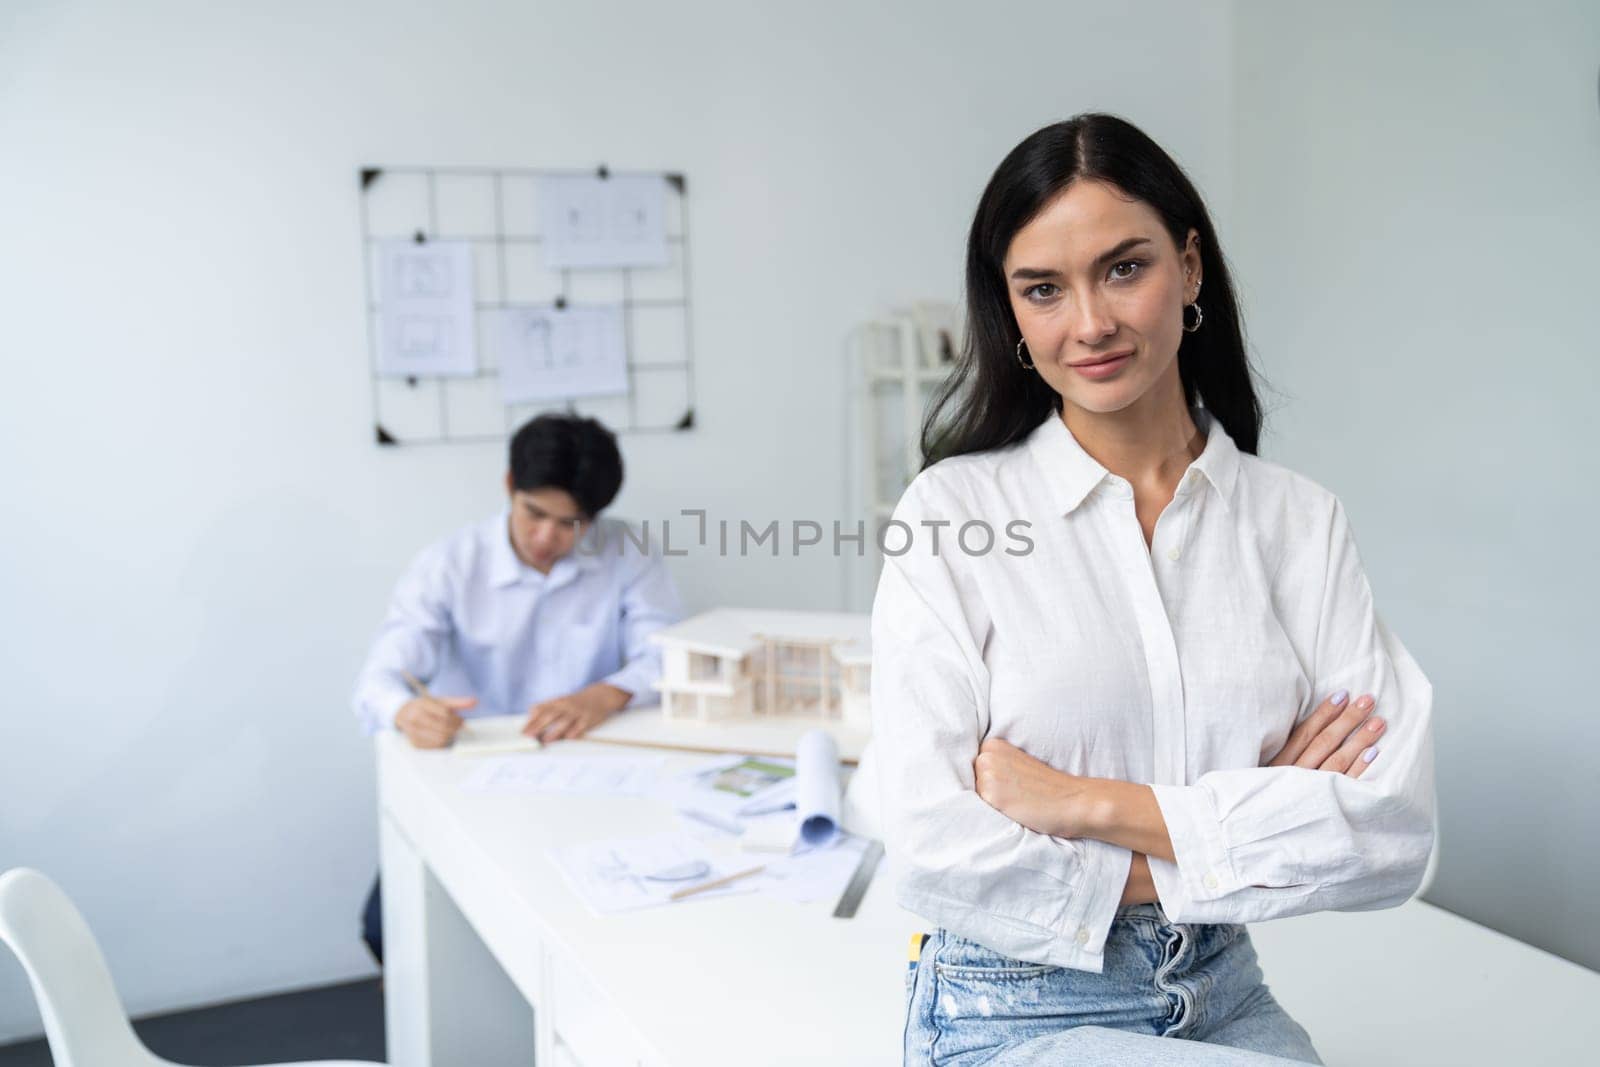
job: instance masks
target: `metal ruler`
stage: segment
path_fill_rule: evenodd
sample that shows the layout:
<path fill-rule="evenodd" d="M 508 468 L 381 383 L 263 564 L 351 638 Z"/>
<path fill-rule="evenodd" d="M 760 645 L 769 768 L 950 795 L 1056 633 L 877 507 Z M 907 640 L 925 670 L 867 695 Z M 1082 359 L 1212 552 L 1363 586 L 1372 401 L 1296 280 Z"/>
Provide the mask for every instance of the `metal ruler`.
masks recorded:
<path fill-rule="evenodd" d="M 850 881 L 846 887 L 833 913 L 834 918 L 851 918 L 855 915 L 875 873 L 876 869 L 884 855 L 884 845 L 876 840 L 870 840 Z"/>

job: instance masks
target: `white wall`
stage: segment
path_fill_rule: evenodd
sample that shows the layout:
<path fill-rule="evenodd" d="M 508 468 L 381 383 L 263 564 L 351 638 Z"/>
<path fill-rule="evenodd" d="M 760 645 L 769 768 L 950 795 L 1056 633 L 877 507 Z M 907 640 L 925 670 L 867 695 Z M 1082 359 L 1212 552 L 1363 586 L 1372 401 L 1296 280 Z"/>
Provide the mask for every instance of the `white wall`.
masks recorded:
<path fill-rule="evenodd" d="M 687 172 L 692 209 L 698 428 L 690 434 L 624 441 L 630 476 L 617 512 L 643 518 L 704 506 L 714 517 L 832 521 L 842 509 L 842 344 L 850 325 L 908 297 L 956 295 L 964 231 L 982 183 L 1005 150 L 1037 125 L 1092 107 L 1124 112 L 1180 156 L 1227 220 L 1232 174 L 1228 19 L 1186 3 L 1021 5 L 1000 13 L 968 3 L 408 5 L 13 3 L 0 11 L 0 321 L 5 323 L 0 407 L 6 548 L 0 567 L 0 636 L 8 707 L 0 747 L 0 868 L 33 864 L 58 879 L 87 913 L 133 1011 L 148 1012 L 367 974 L 355 916 L 376 860 L 371 763 L 345 704 L 349 682 L 396 573 L 418 547 L 496 504 L 501 449 L 468 445 L 381 451 L 372 445 L 355 171 L 373 163 L 658 167 Z M 675 568 L 690 602 L 835 608 L 841 595 L 834 561 L 815 554 L 797 560 L 686 558 Z M 0 1040 L 39 1030 L 18 966 L 0 953 Z"/>
<path fill-rule="evenodd" d="M 1596 248 L 1600 248 L 1600 113 L 1596 97 L 1600 7 L 1591 2 L 1318 5 L 1248 0 L 1237 5 L 1237 260 L 1259 363 L 1282 394 L 1263 452 L 1325 483 L 1346 501 L 1382 611 L 1434 682 L 1442 833 L 1434 902 L 1591 967 L 1600 967 L 1600 856 L 1595 761 L 1600 735 L 1588 669 L 1599 643 L 1600 553 L 1594 548 L 1600 461 L 1594 438 L 1599 385 Z"/>

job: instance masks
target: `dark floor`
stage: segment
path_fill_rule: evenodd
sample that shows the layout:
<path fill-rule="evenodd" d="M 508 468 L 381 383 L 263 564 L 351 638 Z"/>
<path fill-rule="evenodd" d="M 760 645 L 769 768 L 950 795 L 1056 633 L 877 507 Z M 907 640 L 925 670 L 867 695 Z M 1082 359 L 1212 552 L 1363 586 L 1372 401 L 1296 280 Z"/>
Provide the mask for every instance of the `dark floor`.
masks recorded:
<path fill-rule="evenodd" d="M 225 1004 L 139 1020 L 133 1025 L 144 1043 L 160 1057 L 195 1067 L 227 1067 L 295 1061 L 335 1059 L 383 1061 L 385 1054 L 382 990 L 378 979 L 364 981 Z M 43 1039 L 0 1047 L 0 1067 L 51 1067 L 53 1061 Z"/>

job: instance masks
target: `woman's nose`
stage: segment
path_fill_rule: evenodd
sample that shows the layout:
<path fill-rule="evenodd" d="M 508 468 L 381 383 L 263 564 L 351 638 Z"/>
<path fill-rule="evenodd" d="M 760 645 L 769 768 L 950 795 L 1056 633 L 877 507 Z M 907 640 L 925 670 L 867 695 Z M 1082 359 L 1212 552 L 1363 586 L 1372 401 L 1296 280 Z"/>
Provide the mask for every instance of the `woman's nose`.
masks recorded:
<path fill-rule="evenodd" d="M 1077 300 L 1072 326 L 1072 333 L 1075 340 L 1085 344 L 1096 344 L 1116 331 L 1116 324 L 1105 303 L 1098 295 L 1092 294 Z"/>

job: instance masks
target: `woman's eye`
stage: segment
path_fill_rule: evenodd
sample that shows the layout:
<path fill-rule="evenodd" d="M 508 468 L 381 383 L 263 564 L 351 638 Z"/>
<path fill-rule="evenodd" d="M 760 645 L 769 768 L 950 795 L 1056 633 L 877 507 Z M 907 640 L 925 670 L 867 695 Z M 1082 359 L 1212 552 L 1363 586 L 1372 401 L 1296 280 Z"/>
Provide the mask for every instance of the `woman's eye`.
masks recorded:
<path fill-rule="evenodd" d="M 1136 275 L 1143 266 L 1143 262 L 1136 260 L 1130 260 L 1117 263 L 1111 270 L 1111 277 L 1117 280 L 1126 280 Z"/>
<path fill-rule="evenodd" d="M 1024 296 L 1028 299 L 1036 302 L 1049 299 L 1058 291 L 1056 286 L 1050 283 L 1041 283 L 1030 287 L 1024 291 Z"/>

